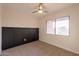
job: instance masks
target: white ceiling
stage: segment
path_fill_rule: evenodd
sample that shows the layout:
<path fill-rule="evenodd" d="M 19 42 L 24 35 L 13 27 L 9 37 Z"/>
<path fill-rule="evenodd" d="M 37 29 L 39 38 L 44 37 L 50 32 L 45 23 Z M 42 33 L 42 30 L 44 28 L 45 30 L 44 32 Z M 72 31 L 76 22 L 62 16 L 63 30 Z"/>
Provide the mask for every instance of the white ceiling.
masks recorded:
<path fill-rule="evenodd" d="M 4 2 L 3 7 L 8 8 L 15 10 L 15 8 L 17 12 L 20 12 L 28 14 L 28 13 L 34 16 L 40 16 L 36 14 L 31 13 L 36 10 L 37 10 L 38 4 L 39 3 L 7 3 L 5 4 Z M 62 9 L 73 5 L 77 5 L 74 3 L 44 3 L 43 6 L 44 4 L 44 8 L 47 12 L 48 11 L 49 14 Z"/>
<path fill-rule="evenodd" d="M 27 12 L 31 13 L 31 12 L 36 10 L 38 5 L 37 3 L 27 3 L 21 4 L 19 3 L 15 4 L 11 3 L 13 4 L 9 3 L 11 4 L 2 4 L 5 6 L 13 8 L 11 7 L 15 8 L 13 7 L 18 7 L 20 11 L 21 10 L 22 12 L 22 10 Z M 72 5 L 76 5 L 73 3 L 74 4 L 68 3 L 70 4 L 66 3 L 44 3 L 43 5 L 45 6 L 45 10 L 46 10 L 50 13 L 61 9 Z"/>
<path fill-rule="evenodd" d="M 72 5 L 76 5 L 75 4 L 71 4 L 70 2 L 70 4 L 66 3 L 48 3 L 50 4 L 45 4 L 46 8 L 47 7 L 46 11 L 47 9 L 50 13 L 53 12 L 57 11 L 70 6 Z"/>

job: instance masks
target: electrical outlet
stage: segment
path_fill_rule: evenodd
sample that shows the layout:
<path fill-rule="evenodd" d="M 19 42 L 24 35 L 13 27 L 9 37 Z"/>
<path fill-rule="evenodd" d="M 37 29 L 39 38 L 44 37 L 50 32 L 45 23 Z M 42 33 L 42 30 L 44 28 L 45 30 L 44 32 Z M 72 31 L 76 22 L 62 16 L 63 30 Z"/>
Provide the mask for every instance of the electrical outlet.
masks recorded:
<path fill-rule="evenodd" d="M 24 41 L 27 41 L 26 37 L 25 39 L 24 37 Z"/>

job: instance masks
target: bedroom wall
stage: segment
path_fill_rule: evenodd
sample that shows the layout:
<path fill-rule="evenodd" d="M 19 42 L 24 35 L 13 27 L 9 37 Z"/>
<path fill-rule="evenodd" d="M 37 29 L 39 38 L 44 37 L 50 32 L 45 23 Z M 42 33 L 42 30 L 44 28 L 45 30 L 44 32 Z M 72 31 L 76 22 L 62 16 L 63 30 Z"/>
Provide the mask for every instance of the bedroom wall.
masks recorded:
<path fill-rule="evenodd" d="M 3 18 L 2 16 L 3 20 L 2 21 L 2 26 L 5 27 L 27 27 L 38 28 L 39 24 L 38 26 L 38 21 L 33 14 L 28 12 L 27 7 L 27 5 L 23 4 L 3 4 L 2 10 L 3 8 L 3 15 L 2 13 Z"/>
<path fill-rule="evenodd" d="M 79 55 L 79 5 L 74 5 L 76 6 L 71 6 L 67 8 L 65 8 L 54 13 L 50 14 L 45 17 L 42 18 L 40 22 L 40 40 L 44 42 L 49 43 L 49 44 L 57 46 L 67 50 L 71 51 L 75 53 L 78 53 Z M 49 20 L 53 20 L 54 18 L 63 17 L 64 16 L 70 16 L 70 36 L 66 36 L 54 35 L 50 35 L 46 34 L 46 21 Z"/>
<path fill-rule="evenodd" d="M 1 15 L 2 17 L 1 12 L 1 3 L 0 5 L 0 56 L 1 54 L 1 35 L 2 37 L 1 32 L 1 18 L 2 20 Z"/>

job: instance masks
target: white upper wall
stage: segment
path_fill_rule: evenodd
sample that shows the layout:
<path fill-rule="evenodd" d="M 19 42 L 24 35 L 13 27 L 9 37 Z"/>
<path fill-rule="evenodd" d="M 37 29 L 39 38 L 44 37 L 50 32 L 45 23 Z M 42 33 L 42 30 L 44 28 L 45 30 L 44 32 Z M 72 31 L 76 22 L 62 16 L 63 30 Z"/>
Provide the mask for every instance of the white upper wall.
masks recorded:
<path fill-rule="evenodd" d="M 21 3 L 6 3 L 2 5 L 2 26 L 5 27 L 39 27 L 39 21 L 41 21 L 37 18 L 39 18 L 42 16 L 44 15 L 34 14 L 32 12 L 37 10 L 38 6 L 38 3 L 23 3 L 25 4 Z M 53 4 L 55 3 L 45 3 L 42 5 L 44 5 L 46 10 L 50 12 L 48 13 L 51 13 L 55 11 L 55 10 L 59 10 L 66 7 L 73 5 L 74 4 L 67 4 L 61 3 L 63 4 L 59 3 L 55 4 L 57 3 Z M 54 8 L 54 6 L 55 6 L 55 7 Z M 51 7 L 52 7 L 52 8 L 51 9 Z M 39 16 L 40 16 L 40 17 L 39 17 Z"/>
<path fill-rule="evenodd" d="M 30 27 L 34 28 L 32 27 L 36 28 L 37 27 L 38 28 L 39 27 L 38 23 L 38 19 L 36 19 L 34 15 L 25 11 L 27 11 L 27 9 L 24 4 L 18 4 L 20 5 L 16 4 L 3 4 L 2 9 L 2 26 L 5 27 Z M 25 8 L 26 8 L 26 9 L 25 10 Z"/>

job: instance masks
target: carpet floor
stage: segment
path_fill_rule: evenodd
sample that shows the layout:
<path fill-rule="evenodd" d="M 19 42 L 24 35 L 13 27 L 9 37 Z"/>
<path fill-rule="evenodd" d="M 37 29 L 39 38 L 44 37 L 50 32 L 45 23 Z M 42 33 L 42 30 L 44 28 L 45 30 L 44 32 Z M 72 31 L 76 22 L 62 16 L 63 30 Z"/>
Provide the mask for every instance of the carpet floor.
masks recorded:
<path fill-rule="evenodd" d="M 37 41 L 33 42 L 22 45 L 8 49 L 2 51 L 2 56 L 78 56 L 78 55 L 71 52 L 65 50 L 52 45 L 50 45 L 46 43 L 40 41 Z"/>

